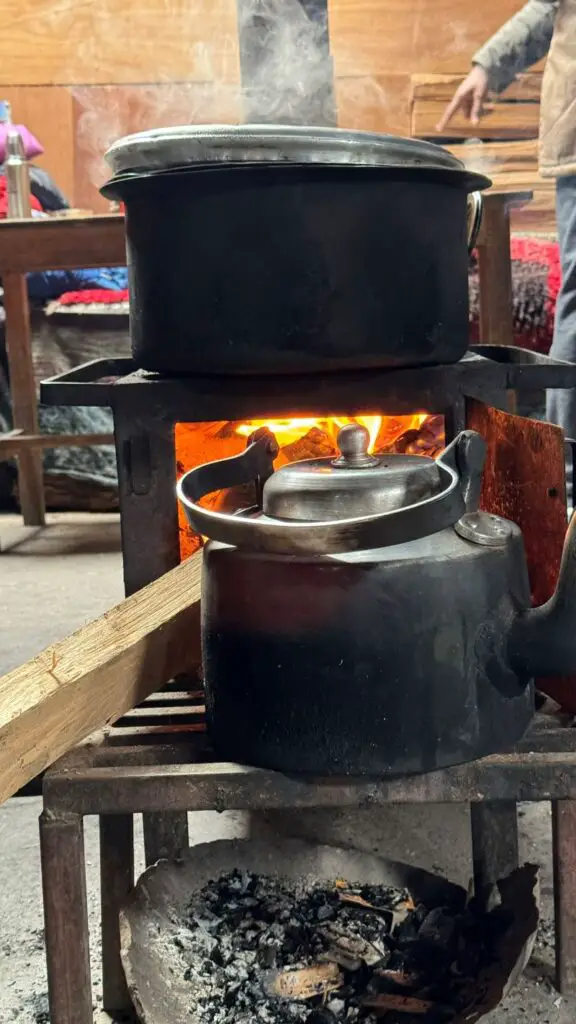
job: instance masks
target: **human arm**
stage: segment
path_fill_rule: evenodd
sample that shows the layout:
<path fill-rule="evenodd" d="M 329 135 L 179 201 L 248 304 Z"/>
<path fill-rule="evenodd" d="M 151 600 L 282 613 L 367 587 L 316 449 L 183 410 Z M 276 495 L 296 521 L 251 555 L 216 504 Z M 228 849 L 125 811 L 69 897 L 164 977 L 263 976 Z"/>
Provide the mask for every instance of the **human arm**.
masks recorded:
<path fill-rule="evenodd" d="M 461 109 L 474 125 L 478 123 L 485 98 L 489 90 L 498 93 L 507 88 L 518 74 L 545 56 L 549 49 L 553 34 L 555 18 L 560 0 L 529 0 L 472 58 L 473 67 L 465 80 L 461 83 L 447 107 L 436 129 L 442 131 L 457 111 Z"/>

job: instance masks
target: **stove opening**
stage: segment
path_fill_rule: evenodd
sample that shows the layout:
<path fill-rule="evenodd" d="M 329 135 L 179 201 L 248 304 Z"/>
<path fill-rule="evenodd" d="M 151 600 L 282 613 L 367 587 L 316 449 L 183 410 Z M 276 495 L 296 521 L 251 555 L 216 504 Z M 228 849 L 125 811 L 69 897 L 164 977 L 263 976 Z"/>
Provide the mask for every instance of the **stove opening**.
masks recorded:
<path fill-rule="evenodd" d="M 333 456 L 337 454 L 336 437 L 341 426 L 353 422 L 361 423 L 368 429 L 371 441 L 370 451 L 377 454 L 394 452 L 435 457 L 445 445 L 444 416 L 419 412 L 409 415 L 389 416 L 381 414 L 317 416 L 189 423 L 177 423 L 175 429 L 175 444 L 178 477 L 200 464 L 226 458 L 242 452 L 251 433 L 260 426 L 268 426 L 276 436 L 280 447 L 275 467 L 300 460 Z M 254 504 L 255 498 L 252 484 L 215 492 L 201 500 L 206 507 L 229 512 Z M 182 508 L 178 508 L 181 558 L 186 558 L 202 546 L 204 540 L 186 523 Z"/>

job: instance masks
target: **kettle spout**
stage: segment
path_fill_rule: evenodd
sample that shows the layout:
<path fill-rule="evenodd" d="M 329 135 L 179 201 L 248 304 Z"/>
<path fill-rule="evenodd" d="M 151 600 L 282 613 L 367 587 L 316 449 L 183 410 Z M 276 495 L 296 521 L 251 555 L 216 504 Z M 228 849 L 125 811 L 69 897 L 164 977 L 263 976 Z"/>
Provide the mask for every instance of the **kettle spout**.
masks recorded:
<path fill-rule="evenodd" d="M 530 677 L 538 677 L 558 675 L 568 675 L 576 673 L 576 515 L 573 515 L 566 535 L 556 589 L 552 597 L 543 605 L 528 610 L 517 619 L 512 628 L 509 641 L 510 660 L 517 672 Z"/>

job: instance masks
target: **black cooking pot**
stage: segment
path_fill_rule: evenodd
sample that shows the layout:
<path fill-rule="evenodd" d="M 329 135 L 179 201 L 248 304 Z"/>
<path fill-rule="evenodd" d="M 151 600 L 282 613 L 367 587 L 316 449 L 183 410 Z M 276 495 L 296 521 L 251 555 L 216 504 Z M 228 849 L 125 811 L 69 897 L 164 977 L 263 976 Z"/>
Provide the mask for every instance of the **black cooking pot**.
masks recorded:
<path fill-rule="evenodd" d="M 125 204 L 131 299 L 131 328 L 134 360 L 142 368 L 168 373 L 295 373 L 455 362 L 464 355 L 468 337 L 468 282 L 467 275 L 469 194 L 490 184 L 486 178 L 468 173 L 457 159 L 433 144 L 362 132 L 281 126 L 187 127 L 136 134 L 115 144 L 106 156 L 116 175 L 101 191 Z"/>

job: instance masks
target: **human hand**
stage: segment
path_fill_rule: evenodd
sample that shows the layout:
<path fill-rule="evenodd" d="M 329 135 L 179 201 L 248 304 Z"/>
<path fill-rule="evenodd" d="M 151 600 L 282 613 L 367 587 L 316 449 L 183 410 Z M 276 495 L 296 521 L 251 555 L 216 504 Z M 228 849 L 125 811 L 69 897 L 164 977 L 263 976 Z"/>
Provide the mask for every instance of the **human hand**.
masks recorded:
<path fill-rule="evenodd" d="M 445 128 L 457 111 L 461 111 L 469 119 L 472 124 L 478 124 L 482 113 L 483 104 L 489 91 L 489 83 L 487 71 L 479 65 L 475 65 L 464 80 L 456 90 L 452 99 L 447 106 L 436 128 L 439 133 Z"/>

